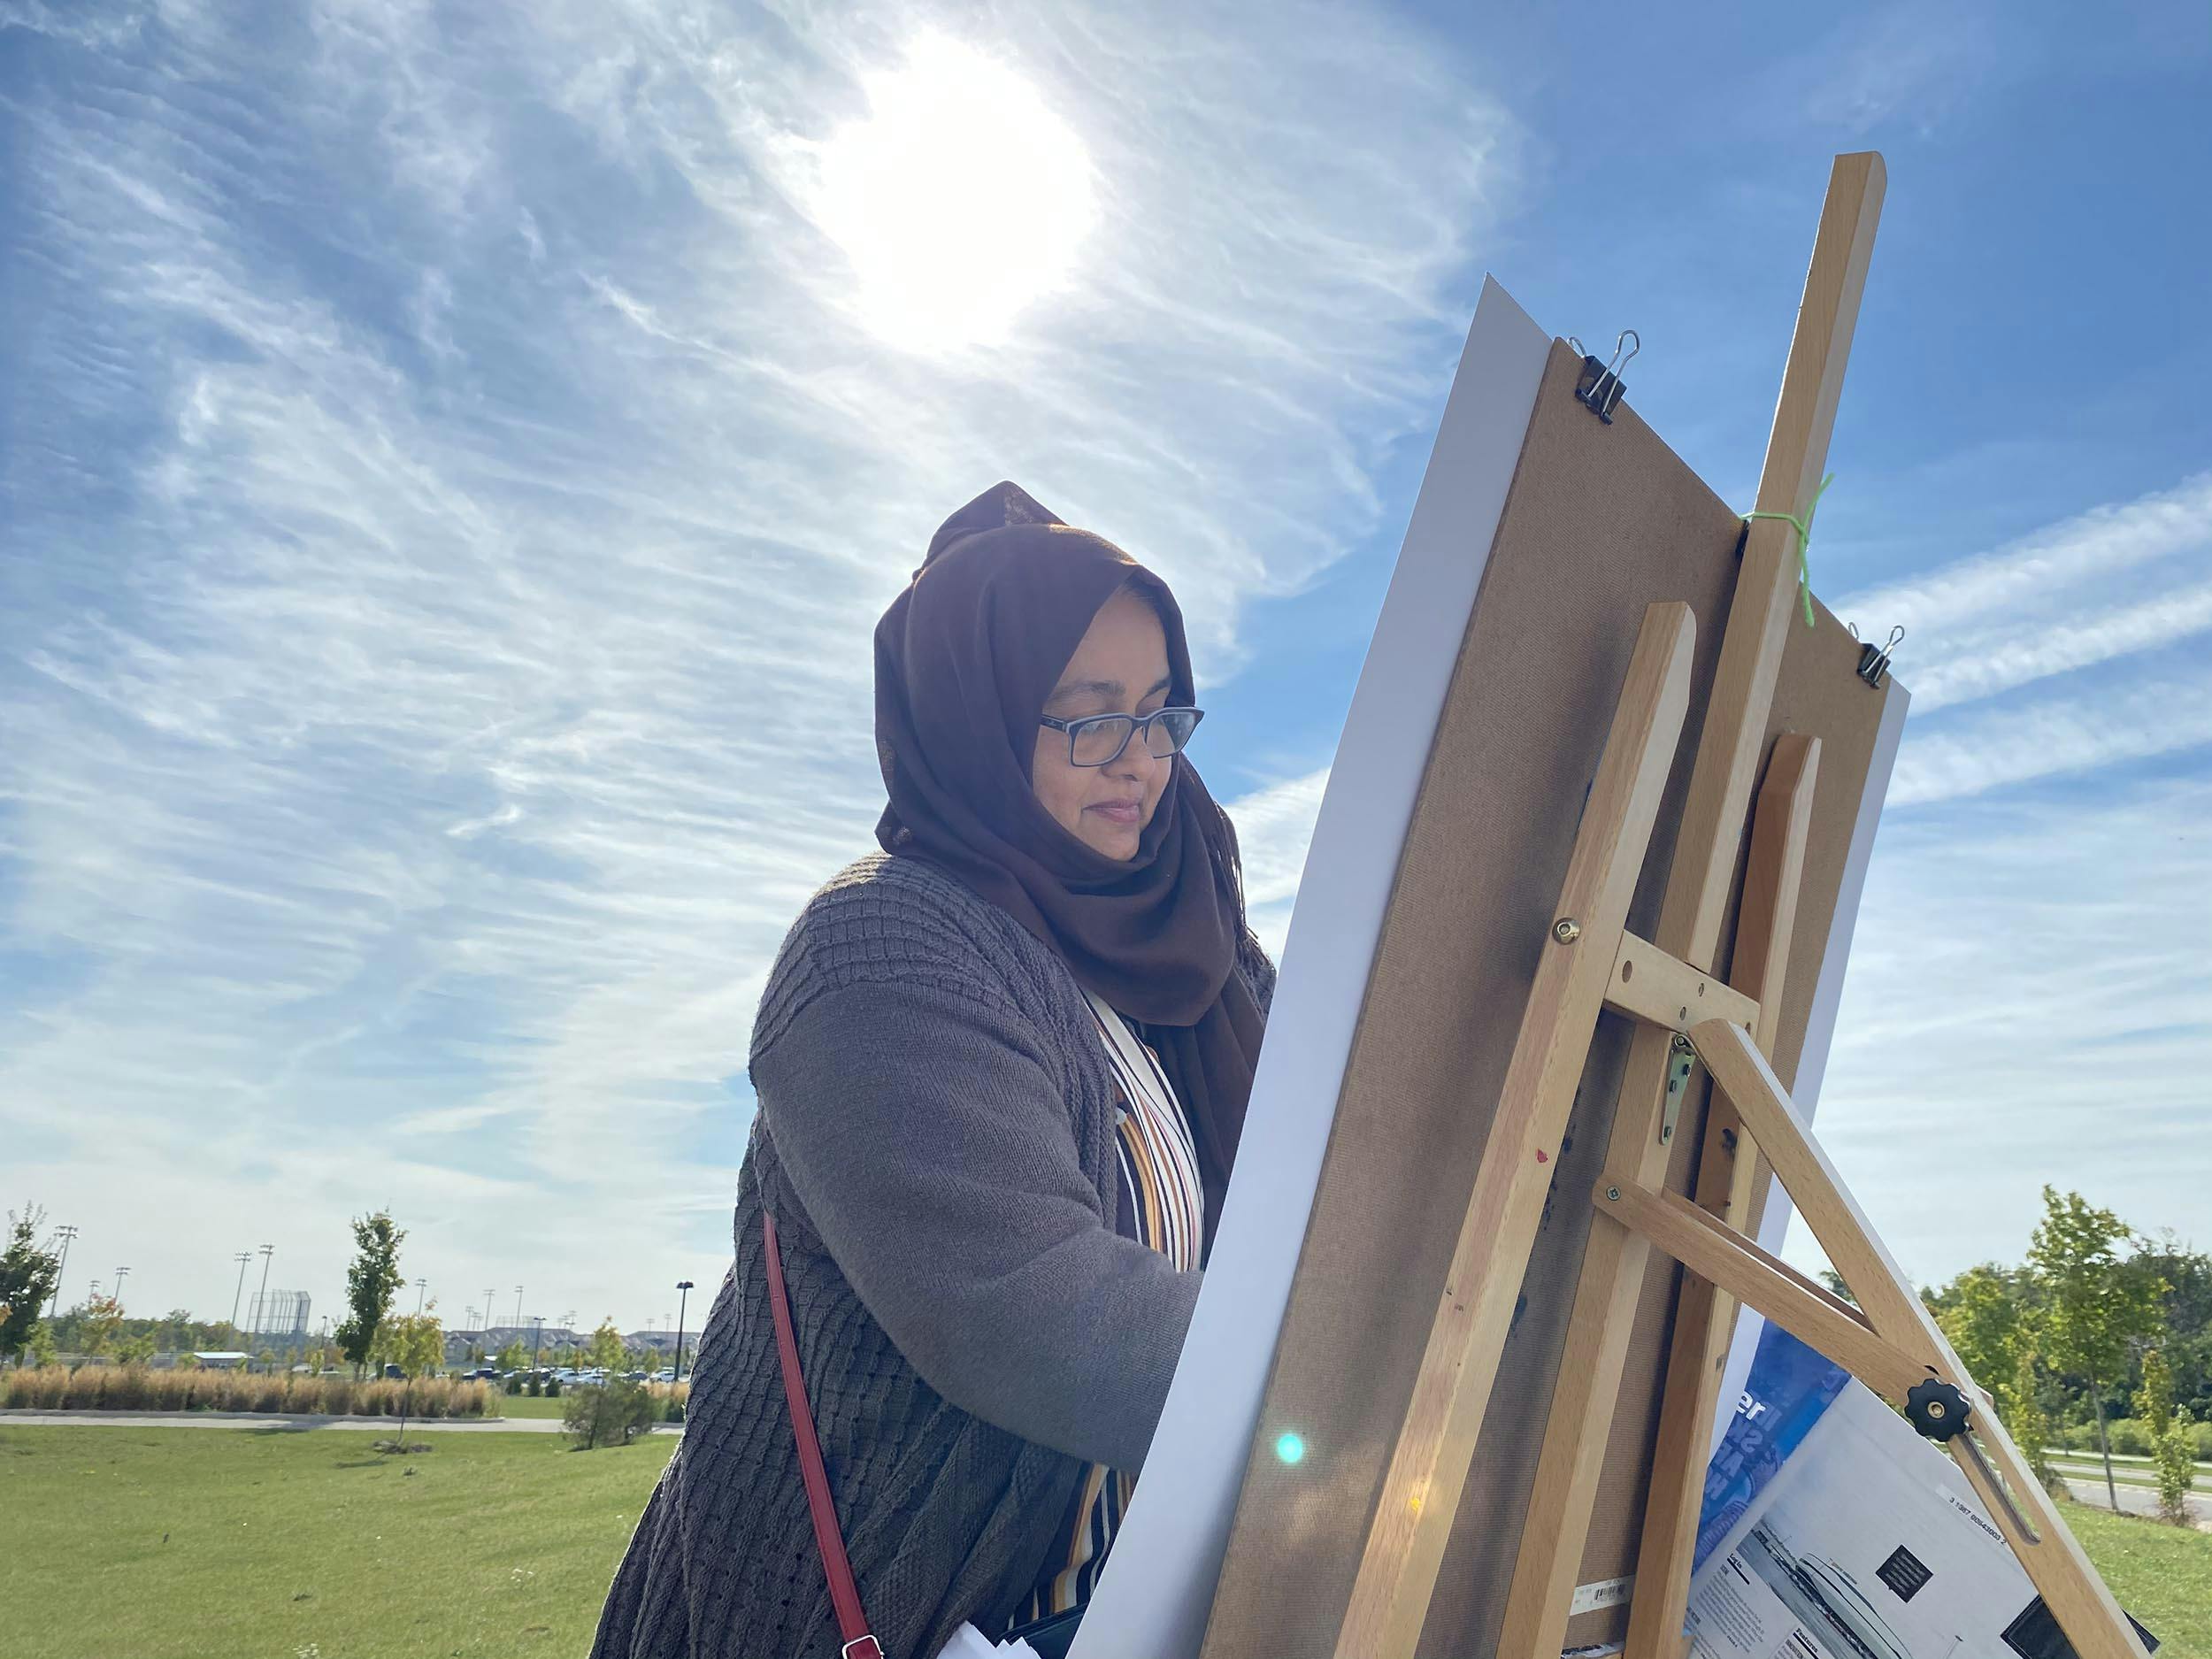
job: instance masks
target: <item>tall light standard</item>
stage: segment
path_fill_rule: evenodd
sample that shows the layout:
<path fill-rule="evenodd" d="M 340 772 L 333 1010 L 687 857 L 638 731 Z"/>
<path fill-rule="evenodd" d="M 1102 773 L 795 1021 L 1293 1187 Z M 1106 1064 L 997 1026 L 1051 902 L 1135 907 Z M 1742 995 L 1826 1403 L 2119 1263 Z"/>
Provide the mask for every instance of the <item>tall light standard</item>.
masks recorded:
<path fill-rule="evenodd" d="M 426 1294 L 426 1279 L 419 1278 L 415 1281 L 419 1289 L 418 1318 L 421 1316 Z"/>
<path fill-rule="evenodd" d="M 577 1346 L 574 1322 L 577 1316 L 575 1310 L 572 1310 L 564 1312 L 561 1317 L 561 1326 L 565 1336 L 569 1364 L 573 1367 L 577 1358 L 576 1349 Z"/>
<path fill-rule="evenodd" d="M 234 1258 L 241 1267 L 234 1299 L 234 1309 L 230 1323 L 234 1333 L 239 1329 L 237 1325 L 239 1306 L 242 1294 L 242 1284 L 247 1266 L 252 1258 L 252 1251 L 241 1251 Z"/>
<path fill-rule="evenodd" d="M 539 1369 L 541 1356 L 542 1316 L 531 1316 L 534 1328 L 532 1367 L 533 1371 Z"/>
<path fill-rule="evenodd" d="M 62 1277 L 65 1273 L 66 1259 L 70 1242 L 78 1233 L 79 1228 L 72 1224 L 57 1227 L 57 1236 L 61 1240 L 61 1255 L 58 1268 L 53 1298 L 49 1312 L 50 1318 L 58 1315 Z"/>
<path fill-rule="evenodd" d="M 484 1295 L 482 1319 L 482 1327 L 488 1341 L 491 1326 L 491 1321 L 494 1317 L 493 1303 L 495 1292 L 493 1287 L 487 1287 Z"/>
<path fill-rule="evenodd" d="M 517 1302 L 516 1324 L 518 1333 L 524 1323 L 522 1310 L 524 1288 L 520 1284 L 516 1287 Z"/>
<path fill-rule="evenodd" d="M 122 1281 L 131 1270 L 128 1266 L 117 1268 L 115 1278 L 115 1287 L 113 1296 L 119 1312 L 123 1286 Z"/>
<path fill-rule="evenodd" d="M 680 1292 L 680 1308 L 677 1328 L 675 1356 L 672 1385 L 681 1382 L 681 1370 L 683 1360 L 683 1335 L 685 1314 L 687 1309 L 687 1291 L 694 1286 L 692 1280 L 677 1281 L 676 1286 Z"/>
<path fill-rule="evenodd" d="M 264 1272 L 257 1299 L 257 1335 L 265 1326 L 267 1317 L 265 1299 L 269 1271 L 273 1252 L 273 1243 L 265 1243 L 257 1248 L 264 1260 Z"/>

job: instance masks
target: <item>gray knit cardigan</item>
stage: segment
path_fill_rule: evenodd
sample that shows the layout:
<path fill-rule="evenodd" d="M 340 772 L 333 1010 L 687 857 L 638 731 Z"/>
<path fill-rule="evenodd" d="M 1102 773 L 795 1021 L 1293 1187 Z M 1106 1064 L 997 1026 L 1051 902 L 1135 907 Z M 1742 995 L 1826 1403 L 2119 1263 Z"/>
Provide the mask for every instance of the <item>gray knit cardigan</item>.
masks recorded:
<path fill-rule="evenodd" d="M 803 1372 L 852 1567 L 887 1659 L 931 1659 L 964 1619 L 995 1634 L 1031 1588 L 1085 1466 L 1140 1467 L 1160 1414 L 1202 1277 L 1117 1234 L 1111 1083 L 1087 1001 L 1059 955 L 954 878 L 918 861 L 874 855 L 850 865 L 811 899 L 787 935 L 763 993 L 749 1064 L 759 1105 L 738 1185 L 733 1256 L 703 1333 L 682 1441 L 641 1517 L 603 1610 L 593 1659 L 834 1659 L 840 1649 L 786 1409 L 761 1256 L 763 1207 L 776 1215 Z M 1264 1011 L 1274 971 L 1248 936 L 1239 962 Z"/>

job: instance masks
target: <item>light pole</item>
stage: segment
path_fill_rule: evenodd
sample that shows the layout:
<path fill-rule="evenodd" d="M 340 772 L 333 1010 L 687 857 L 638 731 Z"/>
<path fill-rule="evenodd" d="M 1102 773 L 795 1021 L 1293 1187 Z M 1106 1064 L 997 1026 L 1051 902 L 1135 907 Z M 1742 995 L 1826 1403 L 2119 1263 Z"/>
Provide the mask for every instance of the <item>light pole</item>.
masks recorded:
<path fill-rule="evenodd" d="M 518 1332 L 524 1322 L 522 1311 L 522 1302 L 524 1287 L 519 1285 L 516 1287 L 517 1302 L 516 1325 Z"/>
<path fill-rule="evenodd" d="M 122 1281 L 131 1270 L 128 1266 L 116 1269 L 114 1297 L 119 1313 L 121 1301 Z"/>
<path fill-rule="evenodd" d="M 484 1295 L 482 1317 L 482 1327 L 488 1341 L 491 1326 L 491 1321 L 494 1317 L 493 1303 L 495 1292 L 493 1287 L 487 1287 Z"/>
<path fill-rule="evenodd" d="M 257 1335 L 265 1325 L 267 1314 L 265 1297 L 270 1265 L 273 1259 L 273 1243 L 265 1243 L 257 1248 L 264 1260 L 264 1272 L 257 1299 Z"/>
<path fill-rule="evenodd" d="M 52 1302 L 49 1312 L 49 1318 L 58 1316 L 59 1297 L 62 1278 L 65 1273 L 66 1259 L 70 1242 L 78 1233 L 79 1228 L 72 1224 L 57 1227 L 57 1236 L 61 1240 L 61 1256 L 58 1267 Z"/>
<path fill-rule="evenodd" d="M 234 1258 L 241 1267 L 234 1299 L 234 1309 L 230 1322 L 234 1333 L 239 1330 L 237 1323 L 239 1305 L 242 1296 L 242 1284 L 247 1266 L 252 1258 L 252 1251 L 241 1251 Z"/>
<path fill-rule="evenodd" d="M 672 1386 L 681 1381 L 681 1370 L 683 1360 L 683 1336 L 685 1315 L 687 1309 L 687 1293 L 694 1282 L 687 1279 L 677 1282 L 676 1287 L 680 1290 L 680 1309 L 677 1325 L 675 1356 Z"/>
<path fill-rule="evenodd" d="M 426 1292 L 426 1279 L 419 1278 L 416 1280 L 419 1291 L 418 1318 L 421 1316 Z"/>
<path fill-rule="evenodd" d="M 534 1371 L 539 1368 L 541 1356 L 542 1316 L 531 1316 L 534 1328 L 532 1368 Z"/>
<path fill-rule="evenodd" d="M 577 1359 L 574 1322 L 577 1316 L 575 1310 L 572 1310 L 564 1312 L 561 1317 L 561 1325 L 565 1336 L 569 1357 L 568 1362 L 572 1369 Z"/>

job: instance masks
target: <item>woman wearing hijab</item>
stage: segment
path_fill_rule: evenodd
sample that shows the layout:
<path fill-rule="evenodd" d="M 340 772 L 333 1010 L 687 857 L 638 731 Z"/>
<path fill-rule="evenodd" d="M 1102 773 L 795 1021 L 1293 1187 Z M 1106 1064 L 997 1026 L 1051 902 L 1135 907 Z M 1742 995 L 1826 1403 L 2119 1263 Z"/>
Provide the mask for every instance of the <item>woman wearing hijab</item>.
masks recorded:
<path fill-rule="evenodd" d="M 761 999 L 749 1061 L 759 1106 L 739 1183 L 734 1256 L 703 1332 L 681 1444 L 641 1518 L 602 1615 L 595 1659 L 835 1659 L 851 1638 L 852 1595 L 833 1598 L 824 1559 L 841 1546 L 868 1628 L 889 1659 L 934 1659 L 952 1640 L 989 1642 L 1079 1610 L 1105 1556 L 1164 1403 L 1234 1157 L 1274 972 L 1245 924 L 1235 835 L 1182 750 L 1199 718 L 1180 612 L 1164 582 L 1107 541 L 1063 524 L 1013 484 L 999 484 L 949 518 L 875 632 L 877 749 L 888 795 L 874 854 L 844 870 L 810 901 L 785 941 Z M 771 1284 L 775 1265 L 827 1491 L 811 1511 Z"/>

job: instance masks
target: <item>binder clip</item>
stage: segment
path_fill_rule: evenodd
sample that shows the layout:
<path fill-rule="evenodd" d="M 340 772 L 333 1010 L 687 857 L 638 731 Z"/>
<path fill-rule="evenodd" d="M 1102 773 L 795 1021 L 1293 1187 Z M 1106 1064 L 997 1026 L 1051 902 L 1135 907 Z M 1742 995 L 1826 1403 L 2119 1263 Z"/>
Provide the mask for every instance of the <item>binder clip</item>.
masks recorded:
<path fill-rule="evenodd" d="M 1894 650 L 1904 636 L 1905 629 L 1901 624 L 1893 627 L 1885 642 L 1878 647 L 1870 641 L 1862 641 L 1859 661 L 1855 672 L 1870 687 L 1878 689 L 1890 664 Z M 1850 625 L 1850 631 L 1855 641 L 1858 639 L 1855 625 Z"/>
<path fill-rule="evenodd" d="M 1603 363 L 1586 351 L 1578 339 L 1568 335 L 1567 343 L 1583 357 L 1583 367 L 1575 396 L 1607 424 L 1611 424 L 1612 413 L 1625 389 L 1620 373 L 1640 349 L 1640 338 L 1633 330 L 1624 330 L 1617 338 L 1616 350 L 1610 363 Z"/>

